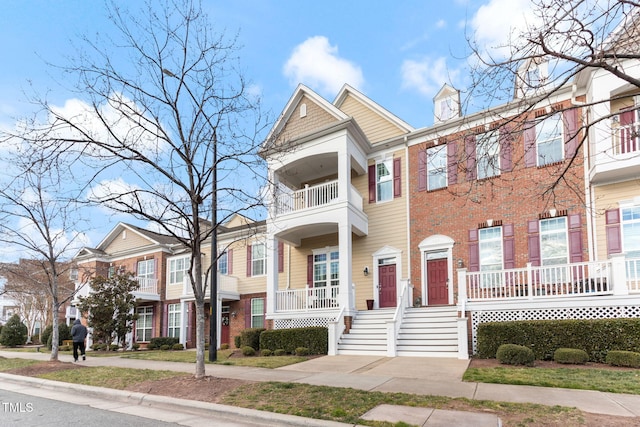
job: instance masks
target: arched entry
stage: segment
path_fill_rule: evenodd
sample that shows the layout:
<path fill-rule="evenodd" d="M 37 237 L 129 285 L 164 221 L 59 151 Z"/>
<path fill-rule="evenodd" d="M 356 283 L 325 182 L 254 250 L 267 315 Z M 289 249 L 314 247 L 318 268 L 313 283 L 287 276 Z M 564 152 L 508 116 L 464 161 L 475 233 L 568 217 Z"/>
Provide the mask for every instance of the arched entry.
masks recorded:
<path fill-rule="evenodd" d="M 450 237 L 442 235 L 434 235 L 425 239 L 420 243 L 419 247 L 421 254 L 421 276 L 423 301 L 423 305 L 432 305 L 453 304 L 453 268 L 452 249 L 455 242 Z"/>

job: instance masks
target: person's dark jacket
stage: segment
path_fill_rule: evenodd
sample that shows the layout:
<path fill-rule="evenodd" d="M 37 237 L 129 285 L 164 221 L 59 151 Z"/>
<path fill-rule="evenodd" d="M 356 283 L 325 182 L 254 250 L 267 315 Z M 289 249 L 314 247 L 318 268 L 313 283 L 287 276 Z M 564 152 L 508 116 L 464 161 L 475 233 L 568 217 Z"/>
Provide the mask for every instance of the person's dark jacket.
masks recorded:
<path fill-rule="evenodd" d="M 83 342 L 85 339 L 87 335 L 87 328 L 83 325 L 82 325 L 80 320 L 76 319 L 72 328 L 71 329 L 71 334 L 73 342 Z"/>

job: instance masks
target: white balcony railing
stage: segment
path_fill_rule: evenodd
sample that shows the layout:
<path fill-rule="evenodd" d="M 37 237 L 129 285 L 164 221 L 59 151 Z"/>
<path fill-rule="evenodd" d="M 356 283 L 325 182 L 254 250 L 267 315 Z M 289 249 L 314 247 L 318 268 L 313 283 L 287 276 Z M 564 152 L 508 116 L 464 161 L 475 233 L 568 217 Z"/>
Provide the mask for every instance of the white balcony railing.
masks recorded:
<path fill-rule="evenodd" d="M 334 309 L 339 307 L 339 286 L 317 287 L 310 287 L 306 284 L 305 288 L 298 289 L 282 290 L 276 291 L 276 312 L 289 312 L 319 310 Z"/>
<path fill-rule="evenodd" d="M 611 274 L 612 269 L 610 260 L 600 262 L 589 262 L 561 265 L 536 267 L 529 265 L 525 268 L 495 271 L 473 272 L 465 272 L 464 279 L 466 286 L 466 301 L 473 301 L 509 299 L 533 299 L 538 298 L 607 295 L 613 293 L 613 286 Z"/>
<path fill-rule="evenodd" d="M 158 294 L 158 281 L 157 279 L 142 277 L 136 277 L 135 279 L 139 284 L 138 288 L 136 292 L 148 294 Z"/>
<path fill-rule="evenodd" d="M 640 122 L 636 122 L 627 125 L 621 126 L 615 129 L 613 135 L 613 151 L 615 155 L 621 155 L 640 152 Z"/>
<path fill-rule="evenodd" d="M 330 204 L 338 198 L 338 180 L 328 182 L 312 186 L 307 185 L 302 189 L 291 192 L 280 192 L 276 197 L 276 214 L 283 214 L 326 205 Z"/>
<path fill-rule="evenodd" d="M 233 276 L 218 274 L 218 279 L 217 283 L 218 287 L 218 293 L 238 294 L 238 279 Z M 194 294 L 190 279 L 188 275 L 185 275 L 183 281 L 183 296 L 193 296 Z M 207 291 L 205 295 L 208 298 L 210 295 L 210 287 L 207 278 L 203 277 L 203 283 L 207 282 Z"/>

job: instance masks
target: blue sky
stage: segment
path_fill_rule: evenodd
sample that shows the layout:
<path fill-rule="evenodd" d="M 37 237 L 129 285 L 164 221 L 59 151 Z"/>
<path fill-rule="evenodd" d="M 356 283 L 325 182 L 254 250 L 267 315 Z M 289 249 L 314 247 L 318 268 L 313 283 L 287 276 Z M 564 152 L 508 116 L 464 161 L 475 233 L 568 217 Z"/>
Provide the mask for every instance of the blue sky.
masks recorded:
<path fill-rule="evenodd" d="M 494 46 L 505 40 L 511 26 L 521 21 L 529 5 L 527 0 L 374 1 L 360 0 L 343 1 L 241 0 L 203 0 L 203 5 L 214 25 L 230 34 L 238 33 L 241 61 L 246 76 L 260 92 L 265 106 L 275 116 L 280 113 L 299 82 L 305 84 L 332 102 L 342 85 L 347 82 L 414 127 L 432 125 L 432 98 L 445 81 L 464 91 L 467 80 L 465 70 L 467 51 L 466 37 L 474 34 L 482 45 Z M 51 103 L 61 105 L 73 96 L 63 88 L 71 83 L 52 78 L 56 74 L 46 63 L 65 65 L 67 57 L 75 52 L 73 45 L 79 34 L 108 33 L 111 29 L 100 1 L 74 0 L 3 0 L 0 16 L 0 59 L 0 126 L 12 126 L 13 119 L 28 114 L 33 107 L 27 103 L 23 92 L 46 94 Z M 88 238 L 95 246 L 117 222 L 128 218 L 115 217 L 94 230 Z M 133 8 L 140 2 L 132 0 L 125 3 Z"/>

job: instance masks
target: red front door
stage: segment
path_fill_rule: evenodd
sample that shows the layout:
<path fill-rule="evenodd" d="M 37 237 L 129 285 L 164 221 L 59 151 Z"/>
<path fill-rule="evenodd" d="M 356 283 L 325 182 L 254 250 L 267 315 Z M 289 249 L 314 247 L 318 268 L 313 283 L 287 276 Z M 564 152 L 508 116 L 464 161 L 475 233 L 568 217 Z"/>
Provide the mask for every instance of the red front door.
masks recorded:
<path fill-rule="evenodd" d="M 447 282 L 448 268 L 446 259 L 439 259 L 435 260 L 427 260 L 427 283 L 428 305 L 439 305 L 448 304 L 448 293 Z"/>
<path fill-rule="evenodd" d="M 396 306 L 396 265 L 384 265 L 379 267 L 378 275 L 379 277 L 379 308 L 392 307 Z"/>
<path fill-rule="evenodd" d="M 221 329 L 220 344 L 230 344 L 230 334 L 229 317 L 229 313 L 222 313 L 221 316 Z"/>

